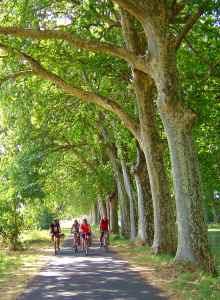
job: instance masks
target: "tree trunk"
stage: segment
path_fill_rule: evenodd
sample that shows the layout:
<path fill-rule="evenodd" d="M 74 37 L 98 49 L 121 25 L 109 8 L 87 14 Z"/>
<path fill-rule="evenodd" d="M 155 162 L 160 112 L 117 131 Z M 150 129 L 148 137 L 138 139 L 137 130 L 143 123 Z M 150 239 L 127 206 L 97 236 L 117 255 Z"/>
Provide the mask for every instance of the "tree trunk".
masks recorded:
<path fill-rule="evenodd" d="M 19 227 L 19 217 L 20 217 L 18 212 L 18 208 L 17 197 L 15 196 L 12 200 L 12 210 L 13 208 L 12 215 L 12 230 L 10 231 L 9 238 L 9 244 L 10 250 L 15 251 L 17 251 L 19 247 L 19 236 L 20 232 Z"/>
<path fill-rule="evenodd" d="M 99 216 L 98 209 L 97 204 L 98 206 L 97 202 L 95 202 L 92 207 L 91 215 L 92 223 L 93 224 L 97 225 L 99 222 Z"/>
<path fill-rule="evenodd" d="M 184 119 L 182 115 L 178 122 L 172 123 L 170 119 L 164 122 L 169 144 L 171 156 L 172 167 L 174 186 L 176 198 L 178 233 L 178 246 L 176 256 L 176 260 L 182 260 L 201 263 L 206 262 L 210 267 L 211 259 L 208 249 L 208 240 L 207 227 L 204 218 L 204 212 L 201 189 L 198 162 L 196 154 L 193 145 L 191 128 L 187 127 L 182 124 Z"/>
<path fill-rule="evenodd" d="M 154 104 L 152 100 L 154 96 L 154 86 L 149 78 L 145 78 L 145 74 L 135 70 L 134 75 L 135 87 L 139 108 L 139 113 L 142 141 L 142 148 L 145 155 L 151 188 L 154 212 L 154 239 L 152 247 L 155 253 L 161 252 L 166 253 L 174 253 L 176 250 L 176 236 L 174 210 L 174 203 L 170 195 L 168 179 L 166 173 L 163 157 L 163 146 L 157 131 L 154 108 Z"/>
<path fill-rule="evenodd" d="M 153 207 L 151 191 L 146 162 L 144 155 L 138 144 L 137 147 L 137 162 L 133 169 L 133 171 L 136 183 L 138 196 L 138 235 L 141 240 L 151 246 L 153 242 L 154 234 L 154 226 Z"/>
<path fill-rule="evenodd" d="M 121 163 L 123 175 L 125 188 L 129 199 L 130 211 L 130 239 L 133 240 L 136 238 L 136 222 L 135 204 L 134 193 L 133 193 L 131 184 L 130 177 L 128 173 L 128 170 L 125 162 L 124 159 L 121 159 Z"/>
<path fill-rule="evenodd" d="M 110 217 L 110 208 L 109 195 L 107 195 L 106 198 L 106 215 L 109 221 Z"/>
<path fill-rule="evenodd" d="M 182 260 L 194 262 L 201 264 L 207 269 L 214 271 L 215 267 L 209 251 L 208 240 L 207 227 L 205 223 L 200 178 L 197 155 L 193 146 L 192 128 L 194 124 L 196 115 L 189 109 L 184 107 L 180 84 L 178 80 L 175 41 L 172 34 L 168 34 L 167 21 L 162 14 L 156 19 L 146 18 L 146 23 L 143 24 L 148 41 L 150 57 L 149 68 L 151 75 L 155 82 L 158 93 L 157 104 L 168 141 L 171 159 L 172 172 L 176 201 L 178 232 L 178 244 L 176 256 L 176 260 Z"/>
<path fill-rule="evenodd" d="M 127 193 L 125 187 L 123 177 L 121 166 L 117 156 L 117 149 L 115 145 L 106 144 L 106 152 L 108 156 L 112 166 L 117 186 L 118 195 L 120 212 L 121 224 L 121 231 L 122 235 L 129 238 L 130 236 L 130 212 L 129 201 Z"/>
<path fill-rule="evenodd" d="M 110 229 L 112 233 L 117 234 L 119 233 L 118 218 L 118 197 L 116 192 L 115 192 L 111 194 L 109 198 L 110 208 Z"/>
<path fill-rule="evenodd" d="M 170 196 L 169 185 L 164 164 L 162 144 L 158 133 L 158 131 L 156 123 L 155 110 L 153 99 L 155 98 L 155 86 L 151 78 L 145 74 L 133 68 L 135 93 L 136 93 L 139 113 L 139 117 L 141 133 L 141 139 L 139 142 L 144 153 L 146 160 L 150 183 L 153 202 L 154 216 L 154 239 L 152 247 L 155 253 L 174 253 L 176 249 L 176 236 L 174 210 L 174 204 Z M 139 55 L 143 55 L 144 51 L 144 43 L 140 43 L 137 35 L 132 26 L 132 24 L 128 14 L 122 11 L 122 24 L 124 35 L 128 49 L 135 52 Z"/>
<path fill-rule="evenodd" d="M 106 202 L 100 197 L 102 196 L 98 196 L 98 201 L 100 216 L 102 217 L 107 216 L 107 211 Z"/>

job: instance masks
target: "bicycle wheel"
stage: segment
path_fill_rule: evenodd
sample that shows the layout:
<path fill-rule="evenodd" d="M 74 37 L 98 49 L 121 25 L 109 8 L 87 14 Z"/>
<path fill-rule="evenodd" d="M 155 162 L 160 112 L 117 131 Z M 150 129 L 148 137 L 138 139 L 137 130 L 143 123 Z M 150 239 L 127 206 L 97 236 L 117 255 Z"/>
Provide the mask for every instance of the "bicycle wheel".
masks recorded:
<path fill-rule="evenodd" d="M 77 241 L 78 243 L 76 235 L 74 235 L 74 239 L 73 246 L 74 252 L 77 253 L 78 251 L 78 246 Z"/>
<path fill-rule="evenodd" d="M 89 255 L 88 254 L 89 242 L 88 237 L 85 237 L 85 242 L 84 240 L 85 244 L 84 250 L 85 252 L 85 256 Z"/>
<path fill-rule="evenodd" d="M 57 255 L 59 251 L 59 247 L 58 238 L 56 237 L 54 237 L 54 255 Z"/>

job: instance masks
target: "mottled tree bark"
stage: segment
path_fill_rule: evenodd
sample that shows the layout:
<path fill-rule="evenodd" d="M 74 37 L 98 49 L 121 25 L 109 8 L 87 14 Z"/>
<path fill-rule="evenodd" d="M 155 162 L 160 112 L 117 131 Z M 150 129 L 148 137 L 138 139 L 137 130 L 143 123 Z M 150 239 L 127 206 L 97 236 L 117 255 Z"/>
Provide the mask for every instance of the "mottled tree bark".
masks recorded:
<path fill-rule="evenodd" d="M 109 199 L 109 195 L 107 195 L 106 198 L 106 215 L 109 221 L 110 217 L 110 206 Z"/>
<path fill-rule="evenodd" d="M 109 196 L 110 210 L 110 228 L 112 233 L 117 234 L 119 233 L 118 214 L 118 196 L 116 192 L 114 192 Z"/>
<path fill-rule="evenodd" d="M 176 259 L 200 263 L 208 270 L 214 271 L 215 267 L 208 246 L 207 228 L 205 224 L 200 179 L 197 156 L 193 144 L 192 129 L 196 115 L 185 106 L 180 83 L 178 80 L 176 57 L 176 51 L 187 33 L 202 13 L 203 9 L 199 7 L 196 13 L 189 16 L 183 29 L 179 35 L 175 36 L 170 23 L 172 12 L 166 1 L 161 1 L 157 0 L 153 1 L 143 0 L 139 3 L 134 0 L 112 0 L 140 21 L 143 26 L 148 46 L 145 54 L 146 68 L 143 72 L 149 75 L 154 81 L 158 92 L 157 105 L 168 141 L 171 159 L 173 179 L 176 201 L 178 232 L 178 246 Z"/>
<path fill-rule="evenodd" d="M 133 68 L 133 76 L 134 86 L 137 98 L 141 135 L 139 142 L 145 155 L 150 183 L 153 202 L 154 216 L 154 238 L 152 247 L 155 253 L 163 252 L 164 253 L 174 253 L 176 249 L 176 236 L 174 212 L 174 204 L 171 198 L 169 188 L 168 179 L 166 173 L 163 157 L 163 150 L 162 143 L 159 136 L 156 122 L 154 102 L 155 94 L 155 86 L 151 78 L 145 74 Z M 139 55 L 143 55 L 144 50 L 143 47 L 144 43 L 139 43 L 137 34 L 133 28 L 129 15 L 125 12 L 122 12 L 122 26 L 128 49 L 133 51 Z M 141 44 L 141 47 L 137 46 Z"/>
<path fill-rule="evenodd" d="M 122 170 L 120 162 L 117 155 L 117 147 L 112 143 L 108 140 L 108 135 L 107 131 L 104 129 L 102 131 L 102 136 L 104 140 L 106 153 L 111 163 L 116 183 L 119 202 L 120 219 L 121 227 L 121 234 L 126 237 L 130 238 L 130 214 L 129 199 L 125 188 Z"/>
<path fill-rule="evenodd" d="M 98 209 L 97 205 L 98 206 L 97 202 L 95 202 L 92 207 L 91 216 L 91 220 L 92 224 L 97 225 L 99 222 L 99 214 Z"/>
<path fill-rule="evenodd" d="M 107 212 L 106 201 L 101 198 L 103 197 L 99 196 L 98 197 L 98 201 L 100 216 L 102 217 L 107 216 Z"/>
<path fill-rule="evenodd" d="M 211 271 L 214 271 L 214 264 L 209 251 L 207 227 L 205 223 L 201 187 L 201 183 L 197 155 L 194 145 L 192 131 L 196 116 L 194 112 L 184 106 L 183 95 L 181 92 L 181 85 L 178 79 L 176 56 L 176 38 L 169 31 L 169 22 L 166 7 L 161 3 L 160 9 L 153 4 L 151 8 L 153 13 L 159 15 L 156 19 L 147 15 L 143 25 L 148 41 L 148 49 L 150 57 L 149 62 L 149 66 L 150 73 L 156 85 L 158 94 L 157 101 L 157 105 L 168 141 L 171 159 L 172 171 L 176 202 L 178 231 L 178 244 L 176 256 L 176 260 L 182 260 L 194 262 L 201 264 Z M 146 9 L 149 4 L 145 1 Z"/>
<path fill-rule="evenodd" d="M 147 243 L 150 247 L 152 245 L 154 236 L 154 222 L 153 205 L 151 192 L 150 185 L 147 168 L 146 162 L 144 154 L 137 144 L 137 160 L 136 164 L 133 169 L 133 171 L 135 178 L 137 188 L 138 200 L 138 236 L 142 241 Z"/>
<path fill-rule="evenodd" d="M 125 188 L 129 199 L 130 213 L 130 239 L 133 240 L 136 238 L 136 219 L 135 202 L 133 189 L 132 187 L 130 177 L 129 175 L 127 166 L 124 160 L 125 159 L 121 159 L 121 163 L 123 175 Z"/>

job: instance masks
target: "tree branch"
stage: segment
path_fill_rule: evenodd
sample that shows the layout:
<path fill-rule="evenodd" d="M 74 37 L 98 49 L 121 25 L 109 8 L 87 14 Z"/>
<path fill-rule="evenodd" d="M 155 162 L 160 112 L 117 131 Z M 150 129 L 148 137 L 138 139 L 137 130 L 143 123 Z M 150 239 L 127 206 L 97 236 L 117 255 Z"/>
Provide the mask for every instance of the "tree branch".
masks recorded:
<path fill-rule="evenodd" d="M 140 138 L 140 131 L 139 126 L 136 121 L 131 118 L 121 107 L 117 102 L 110 99 L 102 96 L 93 92 L 86 91 L 71 85 L 55 74 L 46 69 L 37 61 L 30 56 L 20 51 L 10 48 L 10 47 L 0 43 L 0 48 L 16 54 L 19 58 L 23 59 L 29 63 L 32 68 L 33 74 L 37 75 L 42 78 L 50 81 L 54 83 L 58 87 L 68 94 L 75 97 L 79 98 L 83 101 L 92 103 L 96 104 L 101 107 L 116 114 L 119 118 L 131 132 L 135 136 L 136 140 Z"/>
<path fill-rule="evenodd" d="M 137 18 L 140 22 L 144 22 L 146 13 L 145 8 L 147 7 L 142 6 L 139 2 L 138 5 L 136 0 L 112 0 L 114 3 L 119 5 L 120 7 L 128 12 L 133 16 Z"/>
<path fill-rule="evenodd" d="M 66 151 L 71 150 L 75 148 L 79 148 L 83 146 L 87 146 L 89 144 L 82 143 L 76 144 L 72 144 L 71 142 L 71 144 L 67 142 L 66 142 L 63 144 L 54 143 L 47 145 L 47 149 L 51 149 L 52 147 L 52 151 L 49 152 L 56 152 L 61 150 Z"/>
<path fill-rule="evenodd" d="M 24 29 L 17 27 L 0 27 L 0 34 L 8 35 L 12 35 L 18 37 L 28 38 L 42 40 L 46 40 L 50 39 L 61 40 L 66 41 L 74 47 L 90 51 L 97 52 L 103 52 L 112 56 L 120 58 L 124 60 L 130 64 L 134 65 L 136 69 L 146 72 L 145 60 L 141 57 L 137 57 L 134 53 L 123 48 L 112 45 L 114 44 L 105 43 L 83 39 L 71 33 L 58 30 L 42 30 Z"/>
<path fill-rule="evenodd" d="M 174 0 L 171 8 L 171 20 L 174 20 L 181 12 L 185 7 L 188 1 L 186 1 L 178 2 L 178 3 Z"/>
<path fill-rule="evenodd" d="M 82 146 L 82 144 L 76 145 L 78 144 L 72 144 L 66 143 L 62 145 L 59 145 L 55 148 L 51 150 L 50 149 L 50 153 L 54 152 L 65 151 L 70 151 L 74 153 L 81 162 L 82 163 L 88 167 L 91 171 L 96 172 L 96 165 L 89 161 L 85 159 L 81 153 L 77 150 L 77 148 Z"/>
<path fill-rule="evenodd" d="M 183 28 L 182 32 L 177 36 L 176 41 L 176 49 L 178 49 L 180 47 L 181 43 L 185 37 L 192 28 L 193 26 L 197 21 L 200 17 L 204 11 L 204 9 L 203 7 L 199 7 L 199 8 L 195 14 L 190 16 L 186 22 L 184 27 Z"/>

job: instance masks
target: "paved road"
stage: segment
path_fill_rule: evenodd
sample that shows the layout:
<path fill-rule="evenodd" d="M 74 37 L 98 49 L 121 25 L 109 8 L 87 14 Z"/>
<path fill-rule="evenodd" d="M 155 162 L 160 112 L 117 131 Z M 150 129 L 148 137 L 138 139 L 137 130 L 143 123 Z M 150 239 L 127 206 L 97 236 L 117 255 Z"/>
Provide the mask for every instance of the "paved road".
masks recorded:
<path fill-rule="evenodd" d="M 164 300 L 168 299 L 160 295 L 160 291 L 151 285 L 144 282 L 140 277 L 137 272 L 130 270 L 126 262 L 118 259 L 111 253 L 104 253 L 104 250 L 97 247 L 92 247 L 88 256 L 86 257 L 81 254 L 74 255 L 71 246 L 71 241 L 67 239 L 59 256 L 53 258 L 47 266 L 41 270 L 40 274 L 31 281 L 24 294 L 18 297 L 17 300 L 69 300 L 73 299 L 78 300 L 133 300 L 137 299 L 142 300 Z"/>

